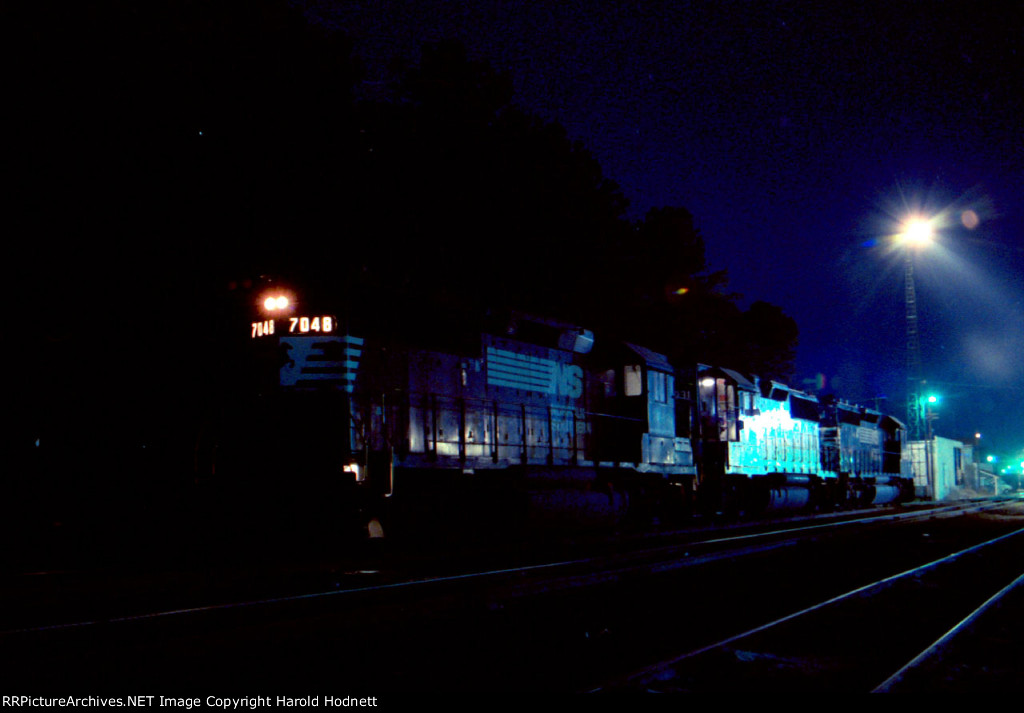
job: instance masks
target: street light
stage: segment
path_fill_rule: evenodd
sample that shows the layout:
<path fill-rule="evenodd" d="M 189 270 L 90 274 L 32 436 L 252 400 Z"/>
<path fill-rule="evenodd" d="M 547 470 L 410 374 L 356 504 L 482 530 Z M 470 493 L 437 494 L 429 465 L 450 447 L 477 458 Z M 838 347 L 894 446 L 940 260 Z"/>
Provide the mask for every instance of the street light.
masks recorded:
<path fill-rule="evenodd" d="M 904 222 L 901 234 L 901 242 L 906 246 L 912 248 L 925 248 L 933 242 L 934 236 L 934 229 L 932 220 L 918 217 L 913 217 Z"/>

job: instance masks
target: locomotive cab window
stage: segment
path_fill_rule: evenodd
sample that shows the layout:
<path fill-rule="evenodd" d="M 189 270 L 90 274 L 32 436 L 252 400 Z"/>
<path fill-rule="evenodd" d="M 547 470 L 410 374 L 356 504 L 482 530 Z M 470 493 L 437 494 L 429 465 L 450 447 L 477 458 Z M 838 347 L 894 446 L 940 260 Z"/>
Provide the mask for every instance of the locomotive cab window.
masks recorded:
<path fill-rule="evenodd" d="M 736 387 L 722 378 L 708 377 L 700 379 L 700 406 L 702 414 L 702 431 L 706 439 L 724 441 L 735 441 L 739 440 Z"/>
<path fill-rule="evenodd" d="M 623 372 L 624 386 L 624 396 L 637 396 L 641 395 L 643 391 L 642 368 L 640 365 L 626 365 Z"/>
<path fill-rule="evenodd" d="M 667 374 L 651 370 L 649 374 L 649 390 L 652 399 L 659 403 L 668 403 L 667 382 Z"/>
<path fill-rule="evenodd" d="M 601 392 L 605 398 L 609 398 L 617 396 L 615 369 L 611 369 L 604 372 L 601 372 L 596 375 L 596 381 L 600 383 L 601 387 Z"/>
<path fill-rule="evenodd" d="M 693 433 L 692 429 L 694 404 L 685 394 L 676 394 L 674 398 L 676 435 L 680 437 L 690 438 Z"/>
<path fill-rule="evenodd" d="M 749 416 L 755 415 L 754 394 L 748 391 L 740 390 L 739 393 L 740 403 L 740 407 L 743 414 Z"/>

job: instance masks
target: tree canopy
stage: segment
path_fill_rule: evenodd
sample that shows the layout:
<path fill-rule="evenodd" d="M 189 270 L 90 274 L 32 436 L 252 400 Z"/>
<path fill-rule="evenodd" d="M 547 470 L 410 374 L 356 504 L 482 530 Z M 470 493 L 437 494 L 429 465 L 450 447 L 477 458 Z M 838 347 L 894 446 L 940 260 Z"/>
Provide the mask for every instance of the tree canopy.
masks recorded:
<path fill-rule="evenodd" d="M 16 285 L 32 309 L 15 318 L 32 343 L 33 380 L 47 383 L 51 371 L 64 374 L 61 389 L 91 379 L 107 384 L 160 383 L 176 398 L 175 380 L 200 386 L 220 311 L 243 297 L 226 289 L 264 274 L 285 275 L 316 289 L 324 299 L 360 300 L 365 308 L 421 322 L 429 310 L 512 307 L 609 330 L 685 361 L 701 360 L 784 376 L 790 368 L 796 327 L 779 309 L 757 303 L 744 312 L 726 289 L 726 274 L 707 272 L 703 238 L 683 207 L 658 208 L 639 221 L 627 220 L 627 200 L 591 154 L 561 127 L 516 105 L 511 79 L 453 41 L 426 44 L 417 63 L 397 64 L 384 95 L 355 99 L 362 68 L 347 37 L 310 24 L 286 2 L 134 2 L 85 2 L 57 10 L 36 4 L 5 10 L 2 45 L 8 78 L 8 168 L 19 180 L 7 197 L 18 272 Z M 58 370 L 71 347 L 94 356 Z M 130 341 L 132 357 L 109 349 L 110 339 Z"/>
<path fill-rule="evenodd" d="M 420 64 L 405 68 L 392 79 L 393 92 L 386 100 L 359 108 L 370 141 L 361 173 L 361 206 L 374 206 L 358 233 L 379 232 L 390 238 L 363 245 L 360 269 L 378 277 L 376 303 L 394 300 L 399 316 L 409 303 L 442 307 L 516 308 L 570 320 L 659 349 L 681 363 L 704 361 L 784 379 L 790 375 L 797 332 L 795 323 L 778 309 L 758 301 L 742 312 L 736 295 L 726 292 L 727 273 L 707 271 L 704 241 L 691 214 L 683 207 L 654 208 L 640 222 L 627 219 L 627 199 L 583 145 L 572 141 L 558 124 L 541 120 L 515 104 L 509 78 L 469 56 L 458 42 L 426 44 Z"/>

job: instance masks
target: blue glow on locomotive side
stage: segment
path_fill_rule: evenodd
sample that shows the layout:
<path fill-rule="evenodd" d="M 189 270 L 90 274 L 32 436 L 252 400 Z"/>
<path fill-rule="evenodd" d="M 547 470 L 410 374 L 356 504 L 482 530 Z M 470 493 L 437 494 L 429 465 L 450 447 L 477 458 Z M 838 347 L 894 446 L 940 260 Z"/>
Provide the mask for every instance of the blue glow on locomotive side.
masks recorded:
<path fill-rule="evenodd" d="M 793 417 L 791 410 L 791 394 L 786 393 L 781 400 L 764 396 L 760 393 L 741 389 L 738 394 L 739 402 L 739 416 L 742 422 L 738 440 L 729 442 L 728 455 L 728 472 L 753 476 L 771 473 L 791 473 L 825 475 L 821 469 L 818 421 Z"/>

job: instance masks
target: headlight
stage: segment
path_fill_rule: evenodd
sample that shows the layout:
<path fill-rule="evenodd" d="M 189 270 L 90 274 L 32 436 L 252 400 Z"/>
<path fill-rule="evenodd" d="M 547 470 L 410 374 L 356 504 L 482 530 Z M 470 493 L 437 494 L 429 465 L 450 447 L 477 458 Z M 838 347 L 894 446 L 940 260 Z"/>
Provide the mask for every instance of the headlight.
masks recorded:
<path fill-rule="evenodd" d="M 271 295 L 264 298 L 263 306 L 266 311 L 281 311 L 287 309 L 290 303 L 288 297 L 283 295 Z"/>

